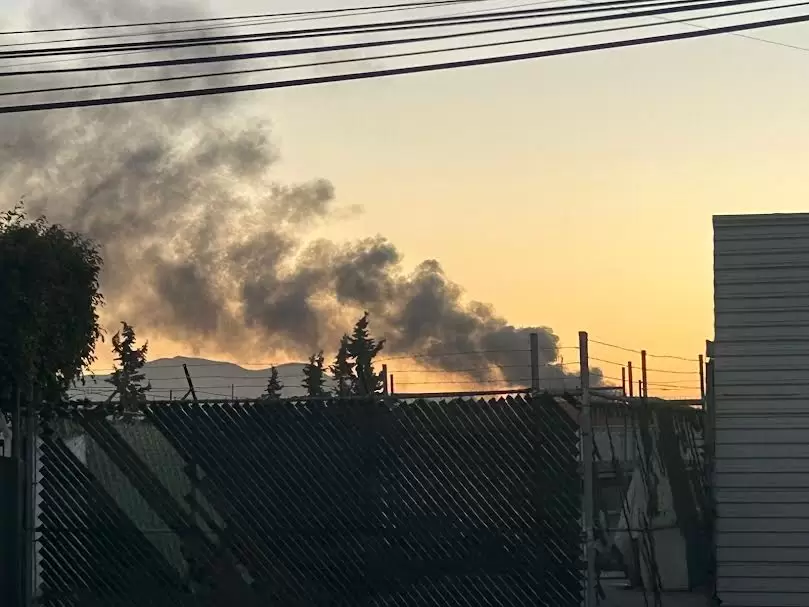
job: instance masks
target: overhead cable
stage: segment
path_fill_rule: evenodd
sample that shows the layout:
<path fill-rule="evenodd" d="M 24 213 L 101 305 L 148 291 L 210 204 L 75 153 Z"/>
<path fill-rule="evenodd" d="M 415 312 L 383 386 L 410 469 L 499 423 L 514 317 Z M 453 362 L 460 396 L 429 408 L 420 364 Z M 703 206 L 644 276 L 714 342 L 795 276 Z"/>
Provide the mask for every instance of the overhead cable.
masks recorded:
<path fill-rule="evenodd" d="M 559 7 L 505 11 L 480 15 L 437 17 L 373 23 L 268 32 L 259 32 L 218 36 L 201 36 L 190 38 L 152 40 L 111 44 L 100 44 L 46 48 L 8 50 L 0 52 L 0 58 L 44 57 L 77 54 L 89 54 L 142 49 L 155 50 L 188 48 L 192 47 L 288 40 L 374 33 L 385 33 L 408 30 L 532 19 L 543 16 L 586 14 L 618 9 L 625 5 L 634 8 L 653 8 L 651 11 L 626 12 L 602 17 L 605 19 L 616 19 L 663 14 L 685 10 L 704 10 L 740 4 L 771 2 L 771 0 L 726 0 L 710 3 L 698 0 L 668 0 L 653 2 L 640 2 L 636 0 L 610 0 L 576 7 Z M 597 21 L 600 17 L 592 17 Z"/>
<path fill-rule="evenodd" d="M 790 17 L 656 36 L 523 53 L 406 67 L 278 81 L 124 96 L 116 96 L 91 99 L 79 99 L 20 105 L 0 106 L 0 114 L 126 104 L 150 101 L 208 96 L 241 92 L 287 88 L 329 83 L 353 81 L 420 73 L 425 73 L 470 67 L 500 64 L 535 59 L 638 46 L 680 40 L 695 39 L 741 31 L 809 22 L 809 14 Z"/>
<path fill-rule="evenodd" d="M 360 6 L 300 11 L 265 13 L 230 16 L 153 21 L 128 23 L 83 25 L 51 28 L 0 31 L 0 35 L 19 35 L 73 31 L 87 31 L 105 29 L 115 29 L 139 27 L 149 27 L 198 23 L 230 21 L 291 16 L 302 16 L 326 14 L 337 14 L 380 9 L 403 8 L 417 8 L 446 5 L 475 4 L 491 0 L 426 0 L 401 3 L 366 6 Z"/>
<path fill-rule="evenodd" d="M 153 37 L 182 33 L 212 31 L 230 29 L 249 28 L 267 25 L 273 25 L 311 21 L 343 19 L 349 17 L 363 17 L 397 11 L 414 10 L 413 7 L 405 7 L 397 6 L 392 8 L 369 10 L 345 16 L 323 15 L 315 15 L 296 17 L 261 17 L 245 19 L 244 21 L 205 25 L 184 28 L 154 29 L 138 32 L 131 32 L 79 37 L 4 43 L 0 47 L 12 47 L 31 46 L 69 42 L 85 42 L 95 40 Z M 469 15 L 494 13 L 502 10 L 489 8 L 453 13 L 446 16 L 459 17 Z M 565 0 L 540 0 L 516 6 L 532 6 L 550 4 L 557 4 Z M 437 3 L 436 8 L 445 3 Z M 428 5 L 426 8 L 435 8 Z M 630 0 L 636 2 L 642 0 Z"/>
<path fill-rule="evenodd" d="M 323 46 L 282 49 L 267 51 L 221 55 L 210 55 L 107 65 L 88 65 L 73 67 L 30 70 L 10 70 L 0 71 L 0 77 L 20 76 L 149 68 L 224 62 L 262 58 L 292 56 L 307 54 L 366 49 L 401 44 L 412 44 L 479 35 L 552 27 L 652 16 L 688 10 L 702 10 L 770 1 L 768 0 L 722 0 L 710 2 L 704 2 L 683 8 L 672 8 L 638 11 L 633 13 L 601 16 L 496 28 L 471 32 L 459 32 L 419 37 L 379 40 Z"/>
<path fill-rule="evenodd" d="M 61 92 L 141 85 L 146 84 L 158 84 L 181 81 L 219 77 L 229 77 L 260 73 L 347 64 L 370 61 L 380 61 L 461 51 L 465 51 L 573 37 L 616 32 L 681 23 L 687 24 L 692 21 L 702 19 L 714 19 L 715 15 L 703 17 L 693 17 L 677 20 L 669 20 L 648 24 L 638 24 L 538 37 L 516 39 L 477 44 L 381 55 L 366 57 L 354 57 L 240 70 L 234 70 L 152 78 L 50 87 L 34 89 L 10 90 L 0 92 L 0 97 Z M 756 8 L 723 13 L 722 17 L 734 16 L 772 10 L 768 8 Z M 808 1 L 778 7 L 782 9 L 809 5 Z"/>

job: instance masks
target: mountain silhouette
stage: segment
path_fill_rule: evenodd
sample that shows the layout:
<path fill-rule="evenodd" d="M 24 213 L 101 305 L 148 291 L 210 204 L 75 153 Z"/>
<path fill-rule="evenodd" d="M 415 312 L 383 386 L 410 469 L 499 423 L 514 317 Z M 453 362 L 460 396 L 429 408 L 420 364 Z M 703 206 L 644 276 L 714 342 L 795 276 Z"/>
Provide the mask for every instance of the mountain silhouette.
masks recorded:
<path fill-rule="evenodd" d="M 184 396 L 188 390 L 188 384 L 184 373 L 183 364 L 188 368 L 198 399 L 229 399 L 233 396 L 238 399 L 258 398 L 264 392 L 270 375 L 270 368 L 250 369 L 228 362 L 178 356 L 171 358 L 163 358 L 148 362 L 142 370 L 152 387 L 149 393 L 149 400 L 159 400 L 178 399 Z M 114 390 L 106 381 L 111 375 L 95 375 L 86 377 L 84 385 L 80 385 L 70 391 L 71 398 L 87 398 L 93 401 L 102 401 L 107 399 Z M 304 363 L 288 363 L 276 365 L 283 387 L 283 396 L 288 397 L 305 395 L 305 391 L 302 386 Z"/>

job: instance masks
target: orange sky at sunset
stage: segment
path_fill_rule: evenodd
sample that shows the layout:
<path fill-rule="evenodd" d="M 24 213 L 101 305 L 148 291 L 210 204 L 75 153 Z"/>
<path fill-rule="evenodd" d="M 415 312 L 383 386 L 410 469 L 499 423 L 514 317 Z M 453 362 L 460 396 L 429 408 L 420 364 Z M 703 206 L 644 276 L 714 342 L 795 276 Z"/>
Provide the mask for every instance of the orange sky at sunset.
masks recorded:
<path fill-rule="evenodd" d="M 735 36 L 728 36 L 486 68 L 242 95 L 243 110 L 271 119 L 281 157 L 276 174 L 284 182 L 323 176 L 334 183 L 339 201 L 364 207 L 364 213 L 326 226 L 320 233 L 338 239 L 382 234 L 398 246 L 411 266 L 426 258 L 438 258 L 449 277 L 463 286 L 470 298 L 490 303 L 513 324 L 551 326 L 566 347 L 576 346 L 578 330 L 588 330 L 592 339 L 660 354 L 696 359 L 712 335 L 712 214 L 807 210 L 809 185 L 803 174 L 809 157 L 809 121 L 805 120 L 809 80 L 809 53 Z M 660 391 L 652 384 L 650 394 L 688 396 L 698 394 L 696 375 L 650 372 L 650 382 L 683 385 L 683 390 Z M 806 25 L 751 33 L 762 38 L 797 44 L 809 39 Z M 695 371 L 697 364 L 675 359 L 650 359 L 649 367 L 663 371 Z M 633 354 L 593 343 L 592 357 L 624 363 Z M 178 346 L 152 337 L 152 357 L 178 354 Z M 258 3 L 244 2 L 220 6 L 219 13 L 252 10 Z M 608 376 L 620 376 L 620 368 L 597 362 Z M 575 350 L 563 350 L 566 364 L 577 359 Z M 97 366 L 109 367 L 106 345 Z"/>

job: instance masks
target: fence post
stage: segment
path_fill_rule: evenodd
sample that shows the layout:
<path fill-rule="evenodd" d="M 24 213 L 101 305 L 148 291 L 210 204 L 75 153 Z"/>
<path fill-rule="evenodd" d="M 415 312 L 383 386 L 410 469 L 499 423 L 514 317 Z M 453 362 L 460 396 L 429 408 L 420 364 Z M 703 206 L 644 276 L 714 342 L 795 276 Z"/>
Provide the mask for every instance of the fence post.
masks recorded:
<path fill-rule="evenodd" d="M 583 520 L 585 540 L 586 574 L 585 599 L 584 603 L 585 607 L 596 607 L 596 581 L 594 527 L 594 468 L 590 389 L 588 341 L 588 332 L 579 332 L 580 378 L 582 394 L 582 403 L 580 420 L 581 442 L 581 450 L 583 469 Z"/>
<path fill-rule="evenodd" d="M 18 489 L 19 485 L 18 462 L 9 457 L 0 457 L 0 599 L 5 607 L 20 607 L 18 596 L 20 585 L 19 555 L 17 542 L 20 532 L 15 516 L 19 509 L 17 502 L 19 495 Z"/>
<path fill-rule="evenodd" d="M 625 398 L 627 394 L 626 377 L 626 368 L 622 366 L 621 370 L 622 392 L 622 396 Z"/>
<path fill-rule="evenodd" d="M 34 603 L 35 585 L 34 581 L 36 567 L 35 534 L 36 487 L 37 419 L 38 389 L 31 388 L 26 406 L 24 473 L 23 488 L 24 486 L 23 503 L 24 510 L 23 521 L 23 541 L 22 584 L 23 593 L 21 604 L 25 607 L 30 607 Z"/>
<path fill-rule="evenodd" d="M 701 353 L 698 358 L 699 370 L 700 392 L 701 399 L 702 403 L 703 411 L 705 411 L 705 399 L 706 395 L 705 384 L 704 359 L 703 355 Z"/>
<path fill-rule="evenodd" d="M 634 397 L 634 388 L 633 371 L 632 362 L 628 360 L 627 366 L 628 374 L 628 378 L 629 396 L 630 398 Z"/>
<path fill-rule="evenodd" d="M 647 355 L 645 350 L 641 350 L 641 363 L 642 383 L 642 387 L 641 398 L 648 398 L 648 391 L 647 368 L 647 363 L 646 361 Z"/>
<path fill-rule="evenodd" d="M 540 388 L 539 375 L 539 356 L 538 333 L 532 332 L 530 335 L 530 356 L 531 378 L 531 389 L 533 393 L 538 393 Z"/>

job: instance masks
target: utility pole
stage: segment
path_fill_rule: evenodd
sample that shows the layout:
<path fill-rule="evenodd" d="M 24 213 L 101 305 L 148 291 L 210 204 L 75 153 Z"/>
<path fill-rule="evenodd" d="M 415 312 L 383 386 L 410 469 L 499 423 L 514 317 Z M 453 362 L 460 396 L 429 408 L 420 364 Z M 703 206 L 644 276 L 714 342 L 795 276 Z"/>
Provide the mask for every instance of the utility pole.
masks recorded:
<path fill-rule="evenodd" d="M 594 527 L 594 475 L 593 444 L 590 393 L 588 333 L 583 331 L 579 333 L 580 377 L 582 396 L 580 421 L 581 453 L 583 468 L 583 519 L 585 542 L 586 570 L 585 607 L 596 607 L 596 577 Z"/>

